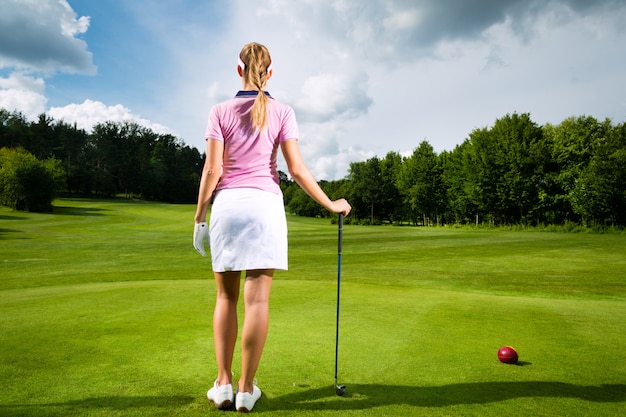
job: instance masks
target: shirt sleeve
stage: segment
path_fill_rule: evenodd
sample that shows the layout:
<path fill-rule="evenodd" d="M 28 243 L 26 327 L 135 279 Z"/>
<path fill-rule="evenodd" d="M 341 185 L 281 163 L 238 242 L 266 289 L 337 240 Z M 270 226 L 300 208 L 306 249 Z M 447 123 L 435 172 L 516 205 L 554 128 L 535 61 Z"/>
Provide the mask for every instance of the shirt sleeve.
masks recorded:
<path fill-rule="evenodd" d="M 297 123 L 295 113 L 290 106 L 286 106 L 283 118 L 282 117 L 281 129 L 280 133 L 278 137 L 281 143 L 287 140 L 293 139 L 297 139 L 299 136 L 298 124 Z"/>
<path fill-rule="evenodd" d="M 205 140 L 212 139 L 224 142 L 224 138 L 220 123 L 219 110 L 219 105 L 214 105 L 211 109 L 209 113 L 209 117 L 205 134 Z"/>

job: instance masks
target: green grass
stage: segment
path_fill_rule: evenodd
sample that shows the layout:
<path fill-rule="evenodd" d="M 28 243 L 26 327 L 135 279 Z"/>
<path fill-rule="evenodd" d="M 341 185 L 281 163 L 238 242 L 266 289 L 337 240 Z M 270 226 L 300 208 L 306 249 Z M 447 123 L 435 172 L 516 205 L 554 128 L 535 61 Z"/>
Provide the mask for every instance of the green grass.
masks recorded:
<path fill-rule="evenodd" d="M 276 273 L 272 294 L 270 333 L 257 379 L 264 394 L 254 412 L 274 416 L 412 416 L 620 416 L 626 414 L 626 235 L 431 228 L 344 226 L 339 382 L 348 385 L 345 398 L 333 395 L 334 343 L 337 261 L 337 228 L 327 220 L 290 217 L 290 271 Z M 190 246 L 194 206 L 124 201 L 64 199 L 56 201 L 54 214 L 17 213 L 0 207 L 0 416 L 189 416 L 222 415 L 204 399 L 215 376 L 211 323 L 214 290 L 209 259 L 200 257 Z M 503 365 L 496 360 L 497 348 L 508 343 L 520 351 L 520 365 Z"/>

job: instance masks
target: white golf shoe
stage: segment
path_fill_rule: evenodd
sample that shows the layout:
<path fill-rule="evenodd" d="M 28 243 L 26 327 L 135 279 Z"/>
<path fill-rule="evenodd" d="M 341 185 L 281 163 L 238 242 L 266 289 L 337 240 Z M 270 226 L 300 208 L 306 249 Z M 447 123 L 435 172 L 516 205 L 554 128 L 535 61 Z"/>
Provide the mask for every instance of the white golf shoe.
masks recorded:
<path fill-rule="evenodd" d="M 258 400 L 262 394 L 261 390 L 254 384 L 252 393 L 246 392 L 238 392 L 236 395 L 236 410 L 239 412 L 247 413 L 251 411 Z"/>
<path fill-rule="evenodd" d="M 227 409 L 231 407 L 234 401 L 234 395 L 233 388 L 232 384 L 228 384 L 219 386 L 217 380 L 216 380 L 213 387 L 207 391 L 207 398 L 214 403 L 216 408 L 223 410 Z"/>

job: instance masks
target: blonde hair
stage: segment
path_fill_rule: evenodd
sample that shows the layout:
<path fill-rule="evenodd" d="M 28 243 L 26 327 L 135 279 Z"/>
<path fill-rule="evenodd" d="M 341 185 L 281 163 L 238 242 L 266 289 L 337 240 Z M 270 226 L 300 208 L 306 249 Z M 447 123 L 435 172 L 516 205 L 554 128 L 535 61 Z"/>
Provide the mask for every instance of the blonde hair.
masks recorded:
<path fill-rule="evenodd" d="M 253 42 L 244 46 L 239 54 L 239 58 L 245 66 L 243 69 L 243 77 L 244 83 L 248 83 L 256 87 L 259 91 L 252 108 L 252 125 L 261 129 L 265 127 L 267 116 L 266 104 L 268 99 L 265 92 L 271 59 L 269 51 L 265 46 L 255 42 Z"/>

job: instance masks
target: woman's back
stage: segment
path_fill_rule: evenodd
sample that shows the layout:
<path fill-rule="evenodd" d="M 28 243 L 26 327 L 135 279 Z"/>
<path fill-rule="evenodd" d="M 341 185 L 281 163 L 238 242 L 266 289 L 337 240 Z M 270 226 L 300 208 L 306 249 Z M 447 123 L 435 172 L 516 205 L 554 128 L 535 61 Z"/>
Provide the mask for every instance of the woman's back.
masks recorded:
<path fill-rule="evenodd" d="M 230 188 L 256 188 L 278 194 L 280 193 L 276 159 L 279 144 L 284 141 L 298 138 L 298 129 L 295 115 L 291 107 L 275 100 L 270 97 L 266 103 L 267 116 L 265 126 L 261 129 L 252 126 L 251 113 L 258 91 L 240 91 L 234 98 L 218 104 L 211 110 L 206 133 L 207 140 L 217 140 L 224 143 L 223 170 L 218 190 Z"/>

